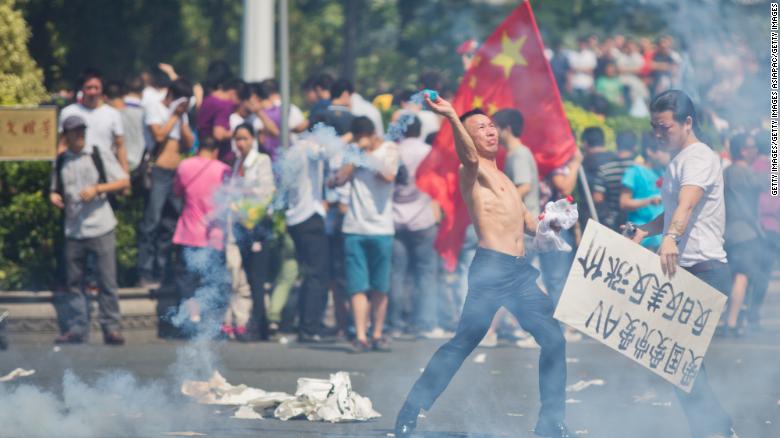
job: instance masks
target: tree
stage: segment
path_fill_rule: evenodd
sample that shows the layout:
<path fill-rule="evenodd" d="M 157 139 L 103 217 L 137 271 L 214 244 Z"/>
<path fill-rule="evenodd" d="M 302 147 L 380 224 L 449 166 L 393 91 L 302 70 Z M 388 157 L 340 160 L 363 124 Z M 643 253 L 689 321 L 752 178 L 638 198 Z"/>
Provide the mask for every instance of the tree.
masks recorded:
<path fill-rule="evenodd" d="M 42 84 L 43 75 L 28 52 L 27 43 L 30 33 L 21 12 L 14 9 L 15 0 L 0 0 L 0 105 L 29 104 L 38 104 L 45 96 L 45 90 Z"/>

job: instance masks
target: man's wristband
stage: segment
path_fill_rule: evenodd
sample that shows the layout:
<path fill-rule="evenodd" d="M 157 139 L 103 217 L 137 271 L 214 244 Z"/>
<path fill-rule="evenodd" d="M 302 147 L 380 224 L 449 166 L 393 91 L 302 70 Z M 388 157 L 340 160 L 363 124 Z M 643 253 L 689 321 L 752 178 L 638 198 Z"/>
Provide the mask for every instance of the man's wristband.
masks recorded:
<path fill-rule="evenodd" d="M 671 237 L 676 244 L 679 244 L 681 240 L 681 235 L 677 233 L 669 232 L 664 234 L 664 237 Z"/>

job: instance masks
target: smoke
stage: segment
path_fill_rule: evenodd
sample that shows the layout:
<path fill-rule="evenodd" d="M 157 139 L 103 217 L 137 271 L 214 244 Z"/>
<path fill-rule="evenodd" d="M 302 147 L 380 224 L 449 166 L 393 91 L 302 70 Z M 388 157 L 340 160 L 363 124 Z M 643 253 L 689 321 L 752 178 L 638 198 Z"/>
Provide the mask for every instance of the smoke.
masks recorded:
<path fill-rule="evenodd" d="M 108 373 L 98 378 L 94 384 L 87 384 L 70 371 L 65 371 L 61 397 L 32 385 L 7 386 L 0 384 L 0 420 L 2 436 L 31 438 L 61 436 L 89 438 L 93 437 L 159 435 L 185 425 L 192 428 L 202 427 L 206 422 L 205 407 L 186 403 L 182 398 L 170 395 L 173 389 L 162 382 L 141 383 L 129 373 L 123 372 Z"/>
<path fill-rule="evenodd" d="M 769 118 L 766 79 L 769 67 L 765 64 L 769 48 L 769 4 L 757 6 L 742 5 L 736 2 L 696 1 L 670 2 L 663 0 L 643 0 L 645 4 L 655 7 L 663 18 L 670 34 L 676 38 L 674 49 L 684 60 L 675 88 L 683 89 L 692 97 L 702 113 L 708 118 L 727 121 L 730 129 L 753 129 Z M 721 124 L 721 131 L 726 125 Z"/>

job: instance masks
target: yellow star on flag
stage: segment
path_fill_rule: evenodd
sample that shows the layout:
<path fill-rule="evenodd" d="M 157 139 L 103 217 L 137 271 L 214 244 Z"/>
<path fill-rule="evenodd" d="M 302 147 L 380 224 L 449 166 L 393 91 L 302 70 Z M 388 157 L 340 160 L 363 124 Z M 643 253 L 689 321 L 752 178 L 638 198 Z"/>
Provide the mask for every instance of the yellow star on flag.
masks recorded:
<path fill-rule="evenodd" d="M 488 104 L 488 114 L 492 116 L 494 114 L 498 111 L 498 107 L 493 103 L 489 103 L 491 104 Z"/>
<path fill-rule="evenodd" d="M 484 104 L 484 98 L 481 96 L 475 96 L 472 103 L 472 108 L 482 108 Z"/>
<path fill-rule="evenodd" d="M 501 42 L 502 46 L 501 52 L 494 57 L 491 61 L 492 65 L 503 67 L 505 76 L 505 78 L 509 78 L 511 70 L 515 65 L 526 66 L 527 62 L 521 52 L 523 46 L 526 40 L 527 36 L 522 36 L 515 40 L 511 40 L 506 33 L 503 33 Z"/>

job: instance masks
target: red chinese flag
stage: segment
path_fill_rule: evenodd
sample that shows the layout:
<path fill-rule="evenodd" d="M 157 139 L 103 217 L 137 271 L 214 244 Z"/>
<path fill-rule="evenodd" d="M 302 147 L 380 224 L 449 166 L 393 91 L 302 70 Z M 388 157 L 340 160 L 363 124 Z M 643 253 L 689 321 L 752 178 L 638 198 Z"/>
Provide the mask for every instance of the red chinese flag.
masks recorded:
<path fill-rule="evenodd" d="M 464 76 L 452 104 L 459 115 L 478 106 L 490 114 L 504 108 L 515 108 L 523 114 L 526 123 L 521 140 L 532 149 L 542 177 L 554 169 L 566 163 L 574 153 L 576 144 L 565 116 L 559 93 L 550 67 L 544 55 L 542 41 L 528 0 L 525 0 L 507 17 L 477 52 L 470 68 Z M 449 271 L 454 270 L 462 244 L 465 229 L 471 221 L 458 188 L 457 173 L 460 164 L 456 155 L 451 126 L 445 122 L 436 138 L 432 151 L 419 167 L 416 177 L 418 186 L 440 204 L 444 215 L 436 242 L 436 248 L 442 256 Z"/>

